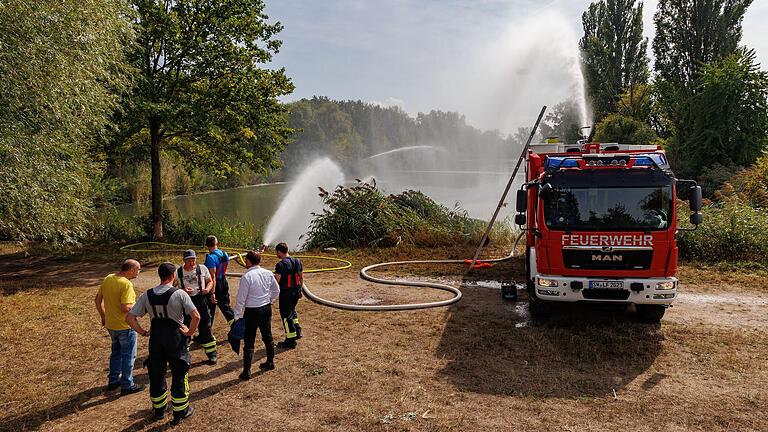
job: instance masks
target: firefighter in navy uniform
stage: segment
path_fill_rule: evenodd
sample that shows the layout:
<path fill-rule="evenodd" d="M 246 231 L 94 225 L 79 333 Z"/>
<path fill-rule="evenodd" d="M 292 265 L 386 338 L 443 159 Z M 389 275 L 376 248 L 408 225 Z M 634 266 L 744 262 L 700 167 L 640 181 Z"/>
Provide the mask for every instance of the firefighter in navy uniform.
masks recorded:
<path fill-rule="evenodd" d="M 275 273 L 275 277 L 280 287 L 279 302 L 279 309 L 285 332 L 285 340 L 277 344 L 278 348 L 291 349 L 296 347 L 296 340 L 302 337 L 302 330 L 299 324 L 298 316 L 295 309 L 298 302 L 302 295 L 303 271 L 303 267 L 301 261 L 297 258 L 291 257 L 288 253 L 288 246 L 284 243 L 279 243 L 275 248 L 277 257 L 280 261 L 276 264 Z"/>
<path fill-rule="evenodd" d="M 166 367 L 170 367 L 172 378 L 170 395 L 172 403 L 173 419 L 174 424 L 192 415 L 193 410 L 189 403 L 189 389 L 188 376 L 190 357 L 187 345 L 188 337 L 194 333 L 200 321 L 200 315 L 186 292 L 172 286 L 175 279 L 175 266 L 170 263 L 162 263 L 157 270 L 162 283 L 142 294 L 125 318 L 126 322 L 139 334 L 143 336 L 149 335 L 149 355 L 147 364 L 150 383 L 150 397 L 154 411 L 154 420 L 163 418 L 165 413 L 168 401 L 168 393 L 165 379 Z M 137 318 L 149 314 L 151 318 L 151 332 L 142 328 Z M 185 314 L 192 316 L 188 328 L 183 322 Z"/>
<path fill-rule="evenodd" d="M 208 358 L 207 364 L 214 365 L 217 363 L 217 342 L 212 333 L 210 313 L 207 296 L 213 289 L 213 280 L 207 268 L 202 265 L 196 263 L 196 255 L 194 250 L 186 250 L 183 254 L 184 264 L 177 269 L 177 280 L 178 286 L 190 296 L 201 317 L 199 328 L 199 337 L 198 341 L 206 354 Z M 185 320 L 185 324 L 189 325 L 189 316 Z"/>
<path fill-rule="evenodd" d="M 205 265 L 208 269 L 214 281 L 214 287 L 213 292 L 208 295 L 208 302 L 210 319 L 212 328 L 215 315 L 216 307 L 220 309 L 230 327 L 234 322 L 234 312 L 230 304 L 229 286 L 226 278 L 226 274 L 229 261 L 229 257 L 227 253 L 218 248 L 218 241 L 215 236 L 211 235 L 206 238 L 205 244 L 209 252 L 206 256 Z"/>

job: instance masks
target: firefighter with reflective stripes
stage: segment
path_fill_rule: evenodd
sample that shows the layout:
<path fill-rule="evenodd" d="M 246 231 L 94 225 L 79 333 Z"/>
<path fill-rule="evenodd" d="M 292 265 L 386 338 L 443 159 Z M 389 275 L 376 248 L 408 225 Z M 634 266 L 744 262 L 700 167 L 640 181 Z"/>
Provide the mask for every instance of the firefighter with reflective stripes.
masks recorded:
<path fill-rule="evenodd" d="M 208 297 L 211 327 L 213 323 L 217 306 L 221 311 L 230 327 L 233 324 L 235 315 L 230 303 L 229 287 L 226 275 L 229 259 L 227 253 L 218 248 L 218 241 L 216 237 L 212 235 L 206 238 L 205 244 L 209 252 L 206 256 L 205 265 L 208 269 L 214 281 L 213 292 Z"/>
<path fill-rule="evenodd" d="M 194 250 L 186 250 L 183 254 L 184 264 L 176 270 L 177 282 L 178 286 L 190 296 L 194 304 L 200 315 L 199 336 L 198 341 L 208 357 L 207 364 L 214 365 L 217 363 L 217 342 L 211 331 L 211 321 L 209 313 L 207 295 L 213 290 L 213 280 L 208 270 L 202 265 L 196 263 L 196 254 Z M 189 325 L 189 317 L 185 317 L 185 324 Z"/>
<path fill-rule="evenodd" d="M 278 348 L 291 349 L 296 347 L 296 340 L 302 337 L 302 330 L 299 324 L 299 319 L 295 309 L 299 299 L 302 295 L 303 273 L 303 267 L 301 261 L 297 258 L 291 257 L 288 253 L 288 246 L 284 243 L 279 243 L 275 248 L 277 257 L 280 261 L 276 264 L 275 273 L 275 277 L 280 287 L 279 304 L 279 309 L 285 332 L 285 340 L 277 344 Z"/>
<path fill-rule="evenodd" d="M 193 410 L 189 403 L 189 387 L 188 374 L 190 363 L 190 357 L 188 349 L 188 337 L 194 333 L 200 321 L 200 315 L 188 294 L 182 290 L 172 287 L 176 277 L 175 266 L 170 263 L 162 263 L 157 270 L 161 281 L 160 285 L 149 290 L 141 295 L 126 317 L 126 322 L 139 334 L 143 336 L 149 335 L 149 355 L 147 363 L 150 385 L 150 397 L 154 411 L 153 419 L 158 420 L 163 418 L 168 404 L 168 392 L 165 379 L 166 369 L 170 367 L 172 378 L 170 393 L 174 424 L 192 415 Z M 151 319 L 151 331 L 144 330 L 136 318 L 149 314 Z M 185 315 L 191 316 L 189 327 L 183 323 Z"/>

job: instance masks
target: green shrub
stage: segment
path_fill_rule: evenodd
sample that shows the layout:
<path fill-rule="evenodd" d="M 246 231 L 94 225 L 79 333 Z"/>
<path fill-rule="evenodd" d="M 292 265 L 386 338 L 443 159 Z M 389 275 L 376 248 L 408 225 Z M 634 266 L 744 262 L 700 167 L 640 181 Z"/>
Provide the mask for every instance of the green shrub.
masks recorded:
<path fill-rule="evenodd" d="M 165 236 L 163 241 L 168 243 L 198 245 L 203 245 L 206 236 L 213 234 L 217 236 L 221 244 L 233 247 L 258 247 L 261 243 L 261 237 L 262 227 L 248 223 L 240 222 L 233 223 L 224 219 L 218 219 L 210 216 L 200 219 L 180 219 L 165 210 L 163 228 Z M 93 221 L 89 242 L 98 244 L 117 243 L 134 243 L 150 241 L 154 241 L 152 219 L 150 214 L 139 215 L 127 217 L 119 215 L 114 210 L 102 212 L 98 219 Z"/>
<path fill-rule="evenodd" d="M 678 244 L 680 255 L 684 258 L 712 263 L 724 261 L 737 261 L 768 262 L 768 213 L 763 209 L 756 208 L 735 202 L 723 202 L 706 206 L 703 210 L 704 222 L 696 231 L 681 231 Z M 688 214 L 687 206 L 681 205 L 678 209 L 678 214 L 683 215 Z"/>
<path fill-rule="evenodd" d="M 719 201 L 735 201 L 755 207 L 768 208 L 768 152 L 764 152 L 751 167 L 741 170 L 734 175 L 732 173 L 736 170 L 731 170 L 728 181 L 724 182 L 720 188 L 714 194 L 714 198 Z"/>
<path fill-rule="evenodd" d="M 221 244 L 232 247 L 255 248 L 261 245 L 262 235 L 262 228 L 249 223 L 241 222 L 233 223 L 229 221 L 212 217 L 207 217 L 202 219 L 180 219 L 172 221 L 165 232 L 166 237 L 165 241 L 174 243 L 183 244 L 203 245 L 206 237 L 210 235 L 216 235 Z"/>
<path fill-rule="evenodd" d="M 361 183 L 352 187 L 339 187 L 332 193 L 323 193 L 325 208 L 322 213 L 314 215 L 308 234 L 306 246 L 310 248 L 319 248 L 331 246 L 350 247 L 384 247 L 393 246 L 401 242 L 422 247 L 432 247 L 479 242 L 486 226 L 485 222 L 469 217 L 465 211 L 458 206 L 452 210 L 435 202 L 421 192 L 409 190 L 397 195 L 386 196 L 377 189 L 375 185 Z M 514 233 L 508 225 L 501 221 L 491 233 L 494 240 L 508 242 Z"/>

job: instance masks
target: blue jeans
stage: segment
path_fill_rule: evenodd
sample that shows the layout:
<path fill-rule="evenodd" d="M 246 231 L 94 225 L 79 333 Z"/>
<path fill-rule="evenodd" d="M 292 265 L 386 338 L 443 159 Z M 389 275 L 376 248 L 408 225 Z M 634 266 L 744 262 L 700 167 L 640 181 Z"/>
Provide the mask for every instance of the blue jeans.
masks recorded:
<path fill-rule="evenodd" d="M 132 374 L 136 355 L 137 339 L 137 333 L 131 329 L 125 330 L 108 330 L 112 340 L 109 368 L 108 383 L 113 384 L 120 383 L 122 389 L 130 389 L 133 385 L 133 378 Z"/>

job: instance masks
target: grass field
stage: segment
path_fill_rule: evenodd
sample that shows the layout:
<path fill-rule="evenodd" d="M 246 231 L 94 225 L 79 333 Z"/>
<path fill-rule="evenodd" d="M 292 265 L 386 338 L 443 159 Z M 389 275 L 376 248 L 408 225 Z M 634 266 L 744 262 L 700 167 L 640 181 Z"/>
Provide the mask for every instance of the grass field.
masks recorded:
<path fill-rule="evenodd" d="M 205 354 L 193 344 L 190 384 L 194 416 L 175 428 L 179 430 L 428 430 L 432 431 L 499 430 L 581 431 L 586 430 L 680 431 L 687 430 L 768 430 L 768 282 L 761 272 L 715 270 L 686 264 L 680 271 L 682 295 L 659 326 L 639 323 L 632 312 L 578 307 L 543 322 L 530 322 L 525 302 L 502 302 L 499 291 L 462 278 L 462 267 L 405 268 L 412 274 L 465 284 L 463 301 L 449 308 L 405 312 L 371 313 L 339 311 L 301 300 L 298 309 L 306 335 L 295 350 L 277 353 L 277 369 L 240 382 L 241 359 L 222 343 L 218 366 L 204 365 Z M 105 393 L 109 337 L 99 324 L 92 300 L 102 277 L 117 267 L 120 257 L 112 252 L 107 260 L 91 255 L 62 259 L 42 259 L 10 253 L 0 257 L 0 430 L 83 430 L 150 431 L 170 429 L 169 421 L 150 423 L 148 392 L 118 398 L 116 393 Z M 470 257 L 469 250 L 423 251 L 398 249 L 378 252 L 360 251 L 344 253 L 356 266 L 346 271 L 308 275 L 306 280 L 315 293 L 341 301 L 372 299 L 386 303 L 444 299 L 448 294 L 423 289 L 373 285 L 360 280 L 356 272 L 365 265 L 388 259 Z M 140 293 L 157 283 L 155 267 L 162 257 L 141 257 L 145 268 L 134 284 Z M 146 370 L 139 367 L 147 352 L 146 339 L 139 338 L 136 381 L 147 384 Z M 492 280 L 515 269 L 498 266 L 480 277 Z M 226 330 L 219 314 L 213 333 L 225 340 Z M 276 310 L 272 328 L 276 341 L 283 337 Z M 233 300 L 238 279 L 230 279 Z"/>

